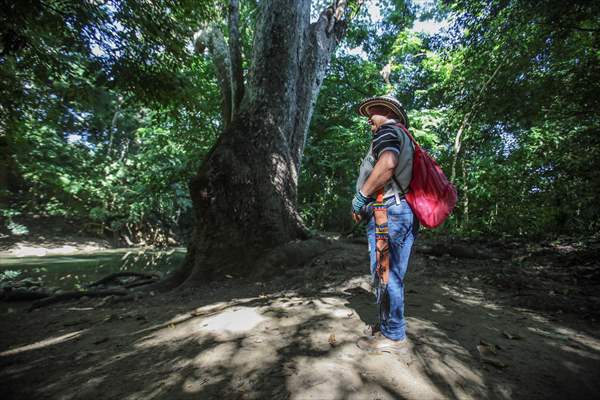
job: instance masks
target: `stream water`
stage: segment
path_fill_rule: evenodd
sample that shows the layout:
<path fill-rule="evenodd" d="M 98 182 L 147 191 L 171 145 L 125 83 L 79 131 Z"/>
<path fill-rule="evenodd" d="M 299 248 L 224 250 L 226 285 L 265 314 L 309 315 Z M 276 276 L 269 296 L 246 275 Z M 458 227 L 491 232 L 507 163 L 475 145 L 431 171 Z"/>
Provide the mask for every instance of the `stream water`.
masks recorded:
<path fill-rule="evenodd" d="M 164 275 L 181 264 L 186 252 L 186 248 L 174 248 L 166 250 L 149 250 L 134 248 L 95 251 L 84 251 L 66 255 L 46 255 L 42 256 L 6 257 L 0 257 L 0 281 L 22 280 L 27 278 L 37 281 L 41 281 L 43 286 L 65 289 L 80 288 L 113 272 L 126 271 L 146 272 L 159 271 Z"/>

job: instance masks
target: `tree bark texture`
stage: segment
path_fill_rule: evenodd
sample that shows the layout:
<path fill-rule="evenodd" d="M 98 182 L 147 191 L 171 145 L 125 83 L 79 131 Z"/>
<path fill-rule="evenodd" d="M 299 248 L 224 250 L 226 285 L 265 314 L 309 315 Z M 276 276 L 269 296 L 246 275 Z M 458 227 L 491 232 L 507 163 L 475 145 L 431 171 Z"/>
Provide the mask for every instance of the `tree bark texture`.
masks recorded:
<path fill-rule="evenodd" d="M 345 29 L 343 16 L 346 3 L 340 1 L 325 10 L 317 21 L 310 23 L 310 0 L 272 0 L 260 2 L 254 36 L 252 57 L 245 86 L 241 89 L 236 51 L 230 53 L 237 66 L 229 69 L 226 86 L 231 102 L 242 89 L 243 97 L 238 109 L 207 156 L 190 186 L 194 206 L 195 226 L 184 265 L 174 277 L 175 283 L 193 284 L 231 273 L 252 271 L 260 257 L 268 250 L 297 239 L 307 238 L 307 231 L 296 208 L 298 176 L 309 124 L 320 87 L 332 54 Z M 237 17 L 230 15 L 229 24 L 237 25 Z M 230 35 L 236 36 L 237 28 L 229 28 Z M 229 110 L 237 110 L 234 101 Z M 236 7 L 230 7 L 230 13 L 235 12 Z M 230 45 L 237 42 L 230 37 Z"/>

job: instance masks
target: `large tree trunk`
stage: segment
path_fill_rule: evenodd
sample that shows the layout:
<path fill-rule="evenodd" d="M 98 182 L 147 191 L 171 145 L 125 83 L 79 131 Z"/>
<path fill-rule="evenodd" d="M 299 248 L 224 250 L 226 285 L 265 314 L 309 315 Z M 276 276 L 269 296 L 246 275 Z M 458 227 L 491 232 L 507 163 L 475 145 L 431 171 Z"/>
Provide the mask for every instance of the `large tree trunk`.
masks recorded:
<path fill-rule="evenodd" d="M 309 123 L 324 74 L 332 54 L 344 31 L 343 15 L 346 2 L 339 1 L 322 13 L 318 21 L 310 24 L 310 0 L 273 0 L 260 2 L 253 46 L 253 56 L 245 88 L 239 77 L 239 50 L 235 37 L 229 37 L 230 48 L 236 54 L 230 58 L 232 65 L 227 86 L 233 92 L 224 97 L 233 102 L 228 109 L 237 111 L 204 161 L 197 175 L 190 185 L 195 214 L 195 226 L 184 266 L 174 277 L 175 283 L 191 284 L 216 278 L 227 273 L 252 271 L 257 261 L 267 250 L 297 239 L 307 238 L 307 231 L 296 208 L 298 176 Z M 244 94 L 238 110 L 235 103 L 240 91 Z M 229 11 L 237 9 L 237 1 L 233 1 Z M 229 29 L 230 34 L 236 35 L 237 29 Z"/>

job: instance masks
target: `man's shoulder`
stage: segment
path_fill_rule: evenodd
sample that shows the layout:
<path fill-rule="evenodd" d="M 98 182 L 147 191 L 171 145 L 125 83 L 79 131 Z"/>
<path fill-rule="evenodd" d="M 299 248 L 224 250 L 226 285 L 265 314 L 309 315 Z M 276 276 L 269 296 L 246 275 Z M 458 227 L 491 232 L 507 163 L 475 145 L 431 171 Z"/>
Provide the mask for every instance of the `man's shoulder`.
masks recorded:
<path fill-rule="evenodd" d="M 395 140 L 401 139 L 401 135 L 399 133 L 398 129 L 401 129 L 393 125 L 382 125 L 377 131 L 373 137 L 373 143 L 384 141 Z"/>
<path fill-rule="evenodd" d="M 394 132 L 398 130 L 399 129 L 401 129 L 394 124 L 390 123 L 386 124 L 384 124 L 379 127 L 376 133 L 377 134 L 379 134 L 381 132 Z"/>
<path fill-rule="evenodd" d="M 372 146 L 376 149 L 394 142 L 400 151 L 409 150 L 414 150 L 414 146 L 412 144 L 405 131 L 395 123 L 389 123 L 381 126 L 373 137 Z"/>

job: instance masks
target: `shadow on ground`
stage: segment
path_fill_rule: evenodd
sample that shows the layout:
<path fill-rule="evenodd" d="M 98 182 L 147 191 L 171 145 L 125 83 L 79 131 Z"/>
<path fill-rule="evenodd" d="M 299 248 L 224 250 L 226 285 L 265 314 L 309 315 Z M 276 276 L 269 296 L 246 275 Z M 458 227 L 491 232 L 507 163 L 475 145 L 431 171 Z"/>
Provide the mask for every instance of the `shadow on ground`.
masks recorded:
<path fill-rule="evenodd" d="M 348 243 L 343 251 L 315 260 L 308 266 L 290 271 L 269 287 L 259 282 L 232 280 L 188 291 L 144 298 L 133 304 L 101 304 L 93 300 L 59 306 L 27 314 L 24 307 L 4 311 L 0 355 L 0 381 L 5 399 L 190 399 L 194 398 L 303 399 L 540 399 L 595 398 L 599 392 L 600 350 L 597 327 L 568 314 L 557 319 L 526 309 L 516 309 L 494 299 L 496 293 L 488 287 L 432 274 L 423 258 L 417 256 L 407 279 L 406 307 L 411 343 L 410 356 L 362 353 L 354 344 L 365 326 L 375 316 L 375 305 L 365 273 L 367 258 L 364 246 Z"/>

